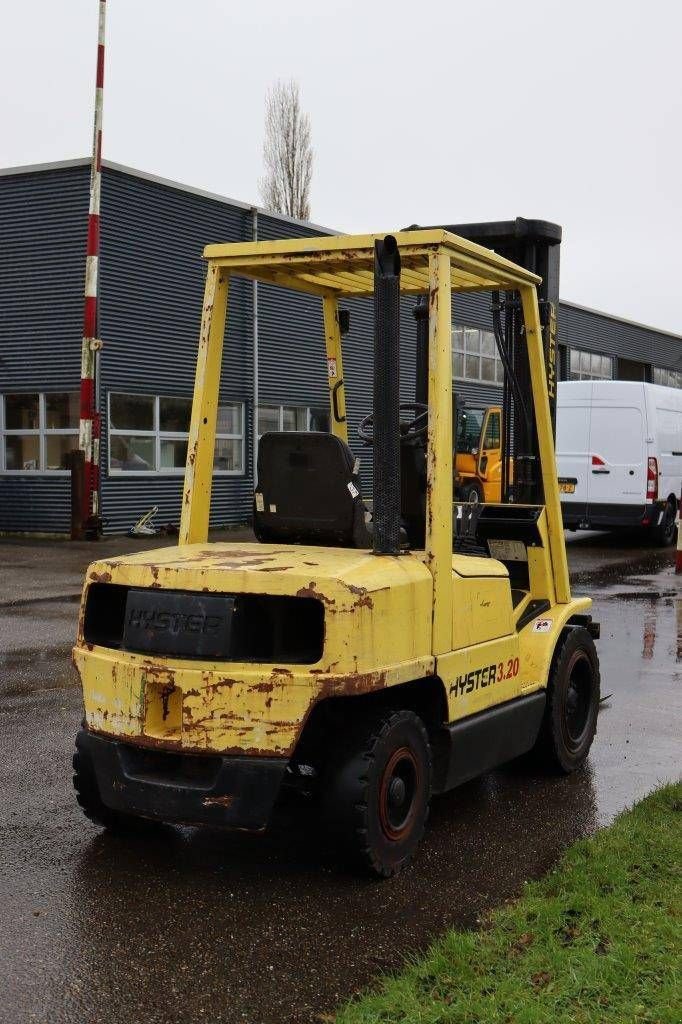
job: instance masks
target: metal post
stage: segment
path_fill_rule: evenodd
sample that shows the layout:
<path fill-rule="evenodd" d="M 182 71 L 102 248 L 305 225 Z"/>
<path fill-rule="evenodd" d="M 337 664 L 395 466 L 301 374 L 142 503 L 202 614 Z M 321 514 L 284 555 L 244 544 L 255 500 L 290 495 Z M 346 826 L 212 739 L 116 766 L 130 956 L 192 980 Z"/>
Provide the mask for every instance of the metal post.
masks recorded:
<path fill-rule="evenodd" d="M 571 597 L 556 464 L 550 402 L 547 389 L 543 336 L 536 290 L 533 285 L 524 285 L 519 290 L 522 306 L 526 346 L 535 415 L 535 423 L 540 465 L 540 473 L 536 484 L 543 489 L 551 560 L 553 567 L 553 580 L 557 603 L 568 603 Z"/>
<path fill-rule="evenodd" d="M 438 250 L 429 254 L 429 339 L 428 422 L 425 563 L 433 578 L 432 653 L 436 655 L 447 653 L 452 649 L 452 633 L 453 467 L 451 287 L 451 267 L 449 253 Z"/>
<path fill-rule="evenodd" d="M 99 460 L 100 436 L 100 416 L 97 409 L 96 386 L 97 353 L 102 343 L 97 339 L 98 313 L 97 307 L 100 242 L 100 217 L 101 163 L 105 25 L 106 0 L 98 0 L 99 14 L 94 123 L 87 238 L 83 330 L 81 364 L 79 446 L 84 456 L 84 481 L 81 514 L 87 538 L 96 539 L 101 533 Z"/>
<path fill-rule="evenodd" d="M 68 453 L 67 460 L 67 465 L 70 471 L 71 509 L 71 540 L 83 540 L 85 536 L 84 525 L 82 519 L 84 472 L 84 454 L 79 448 Z"/>
<path fill-rule="evenodd" d="M 179 544 L 206 543 L 208 536 L 211 492 L 213 480 L 216 424 L 219 399 L 223 344 L 226 323 L 229 274 L 209 261 L 204 294 L 200 339 L 198 351 L 181 512 Z"/>
<path fill-rule="evenodd" d="M 258 281 L 253 278 L 252 287 L 253 323 L 252 346 L 253 376 L 253 412 L 252 435 L 253 483 L 255 491 L 257 484 L 258 423 L 259 387 L 259 335 L 258 312 Z M 258 242 L 258 208 L 252 207 L 252 238 L 253 242 Z"/>
<path fill-rule="evenodd" d="M 323 315 L 327 361 L 327 375 L 329 394 L 330 424 L 332 433 L 339 437 L 347 444 L 348 440 L 344 383 L 343 374 L 342 341 L 338 301 L 336 297 L 325 295 L 322 300 L 323 304 Z"/>
<path fill-rule="evenodd" d="M 373 400 L 374 436 L 373 453 L 373 550 L 376 555 L 395 555 L 400 553 L 400 457 L 399 362 L 400 257 L 395 237 L 389 235 L 375 243 L 374 280 L 374 377 Z"/>

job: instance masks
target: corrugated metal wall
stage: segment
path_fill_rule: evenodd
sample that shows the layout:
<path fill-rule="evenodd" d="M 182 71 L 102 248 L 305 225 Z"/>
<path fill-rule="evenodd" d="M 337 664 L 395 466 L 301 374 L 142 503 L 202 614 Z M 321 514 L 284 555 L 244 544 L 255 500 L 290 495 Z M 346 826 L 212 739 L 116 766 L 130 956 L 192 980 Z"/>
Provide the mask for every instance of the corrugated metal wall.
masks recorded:
<path fill-rule="evenodd" d="M 623 321 L 562 301 L 559 312 L 558 335 L 560 343 L 569 347 L 580 348 L 670 368 L 679 367 L 682 356 L 682 343 L 679 337 L 636 324 Z"/>
<path fill-rule="evenodd" d="M 89 168 L 71 167 L 38 172 L 14 174 L 0 178 L 0 392 L 73 389 L 79 387 L 87 211 L 88 207 Z M 67 476 L 0 475 L 0 530 L 22 531 L 67 532 L 70 521 L 70 484 Z"/>
<path fill-rule="evenodd" d="M 153 505 L 160 507 L 156 523 L 179 522 L 182 480 L 179 475 L 135 477 L 108 475 L 107 424 L 107 393 L 113 391 L 192 397 L 205 271 L 202 250 L 210 242 L 249 240 L 252 233 L 251 211 L 105 167 L 102 196 L 101 335 L 105 342 L 100 385 L 103 417 L 102 486 L 102 509 L 108 533 L 127 530 L 137 518 Z M 253 377 L 252 350 L 253 313 L 251 284 L 241 279 L 233 282 L 230 292 L 230 316 L 226 334 L 220 392 L 221 398 L 245 401 L 247 438 L 250 434 Z M 219 525 L 242 521 L 252 498 L 251 467 L 248 457 L 243 476 L 214 477 L 211 523 Z"/>
<path fill-rule="evenodd" d="M 252 210 L 105 165 L 102 191 L 101 336 L 105 342 L 101 366 L 101 407 L 104 414 L 102 456 L 102 508 L 109 532 L 121 532 L 153 504 L 159 505 L 158 523 L 179 521 L 182 476 L 109 476 L 107 472 L 107 393 L 114 391 L 191 397 L 204 281 L 203 246 L 211 242 L 249 240 L 253 234 Z M 78 388 L 85 242 L 89 168 L 83 165 L 0 176 L 0 390 L 61 390 Z M 259 352 L 259 402 L 326 407 L 328 402 L 320 299 L 259 285 L 258 292 Z M 233 282 L 221 384 L 221 398 L 245 402 L 247 460 L 243 476 L 215 477 L 211 521 L 214 526 L 244 521 L 250 515 L 252 488 L 253 386 L 253 290 L 250 282 Z M 561 343 L 671 367 L 680 361 L 680 339 L 562 303 L 558 322 Z M 0 476 L 0 530 L 68 531 L 69 483 L 67 476 Z M 357 438 L 358 421 L 372 409 L 373 316 L 371 298 L 341 303 L 351 310 L 351 328 L 343 343 L 350 443 L 362 462 L 364 487 L 371 489 L 371 453 Z M 403 401 L 413 400 L 415 333 L 412 297 L 401 304 L 401 394 Z M 453 323 L 491 328 L 489 295 L 453 297 Z M 322 233 L 320 229 L 258 212 L 258 238 L 304 237 Z M 455 381 L 456 392 L 471 402 L 500 402 L 500 387 Z"/>

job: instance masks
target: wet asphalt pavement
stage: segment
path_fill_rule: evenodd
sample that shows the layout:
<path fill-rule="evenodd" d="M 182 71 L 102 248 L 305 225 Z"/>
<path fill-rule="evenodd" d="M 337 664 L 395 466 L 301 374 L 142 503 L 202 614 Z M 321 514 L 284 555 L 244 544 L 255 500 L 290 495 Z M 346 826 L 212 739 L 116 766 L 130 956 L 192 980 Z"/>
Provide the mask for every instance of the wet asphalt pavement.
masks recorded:
<path fill-rule="evenodd" d="M 647 551 L 601 536 L 582 536 L 568 540 L 574 592 L 591 594 L 601 627 L 602 694 L 613 694 L 600 713 L 598 733 L 587 768 L 566 780 L 531 774 L 527 766 L 511 765 L 434 801 L 428 833 L 414 866 L 396 880 L 381 883 L 349 874 L 311 822 L 284 809 L 273 832 L 259 838 L 163 827 L 141 836 L 115 837 L 102 833 L 82 816 L 72 796 L 70 763 L 73 737 L 81 717 L 79 692 L 69 658 L 78 604 L 51 595 L 78 592 L 82 567 L 93 547 L 13 549 L 6 577 L 29 582 L 27 603 L 0 606 L 0 1023 L 76 1022 L 186 1024 L 190 1022 L 284 1024 L 330 1020 L 336 1005 L 449 926 L 472 926 L 483 912 L 518 893 L 524 880 L 547 871 L 567 844 L 593 831 L 656 785 L 679 775 L 682 665 L 682 578 L 673 576 L 673 552 Z"/>

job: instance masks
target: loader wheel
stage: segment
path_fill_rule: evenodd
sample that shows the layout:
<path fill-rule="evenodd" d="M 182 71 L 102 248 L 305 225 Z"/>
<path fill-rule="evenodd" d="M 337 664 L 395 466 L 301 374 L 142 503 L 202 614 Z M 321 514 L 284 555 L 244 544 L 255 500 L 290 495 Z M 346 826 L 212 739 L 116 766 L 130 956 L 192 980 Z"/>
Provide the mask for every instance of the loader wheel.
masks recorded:
<path fill-rule="evenodd" d="M 481 485 L 477 480 L 473 480 L 464 485 L 463 491 L 465 501 L 471 504 L 478 504 L 484 502 L 484 493 Z"/>
<path fill-rule="evenodd" d="M 547 767 L 558 772 L 568 774 L 580 767 L 586 760 L 595 734 L 600 696 L 600 675 L 598 658 L 594 642 L 589 632 L 581 627 L 572 627 L 563 632 L 555 651 L 548 684 L 545 714 L 535 750 Z"/>
<path fill-rule="evenodd" d="M 345 846 L 350 856 L 375 874 L 385 878 L 395 875 L 410 862 L 423 835 L 428 814 L 431 791 L 432 763 L 428 736 L 422 720 L 410 710 L 383 713 L 358 727 L 342 755 L 332 759 L 326 794 L 327 818 L 331 829 Z"/>

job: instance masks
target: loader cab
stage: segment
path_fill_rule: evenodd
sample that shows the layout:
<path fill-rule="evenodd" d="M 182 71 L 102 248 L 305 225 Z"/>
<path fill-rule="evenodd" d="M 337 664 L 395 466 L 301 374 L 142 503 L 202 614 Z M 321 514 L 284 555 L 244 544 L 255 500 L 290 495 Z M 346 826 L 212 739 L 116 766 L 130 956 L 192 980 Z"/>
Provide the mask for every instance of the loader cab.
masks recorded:
<path fill-rule="evenodd" d="M 454 469 L 455 494 L 463 501 L 472 503 L 485 502 L 501 502 L 502 452 L 501 419 L 503 410 L 498 406 L 484 407 L 471 406 L 467 403 L 456 403 Z"/>

